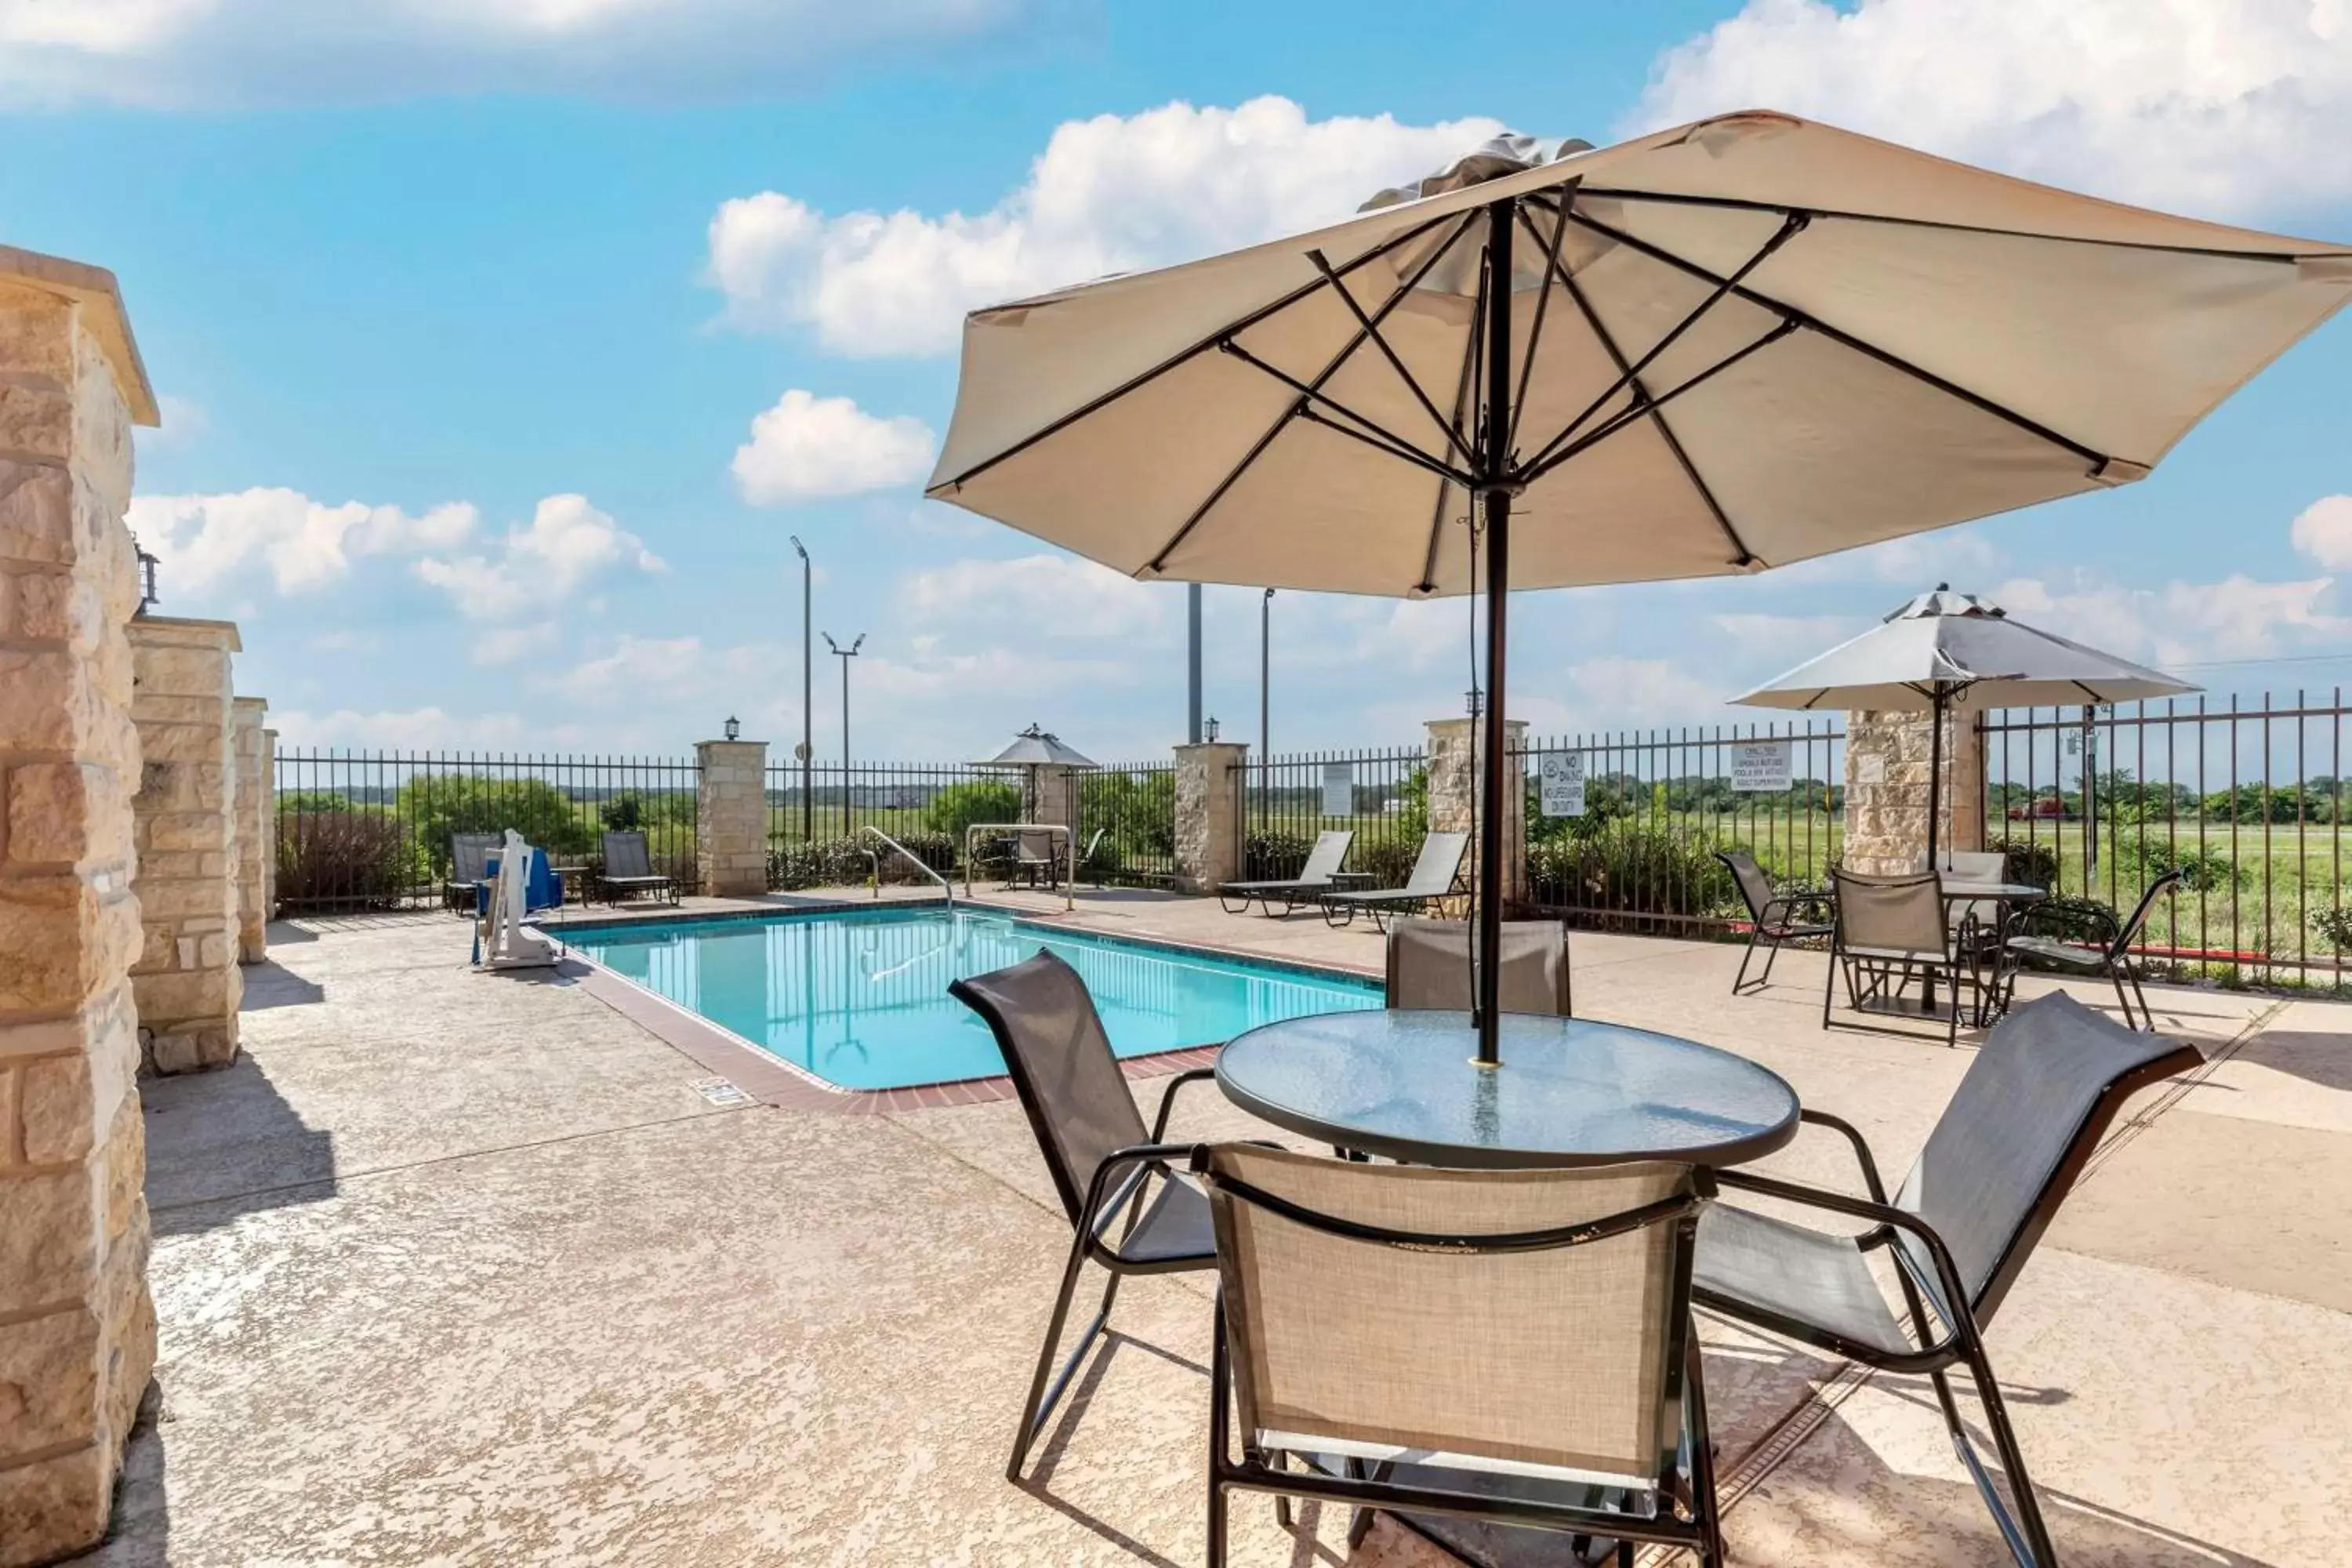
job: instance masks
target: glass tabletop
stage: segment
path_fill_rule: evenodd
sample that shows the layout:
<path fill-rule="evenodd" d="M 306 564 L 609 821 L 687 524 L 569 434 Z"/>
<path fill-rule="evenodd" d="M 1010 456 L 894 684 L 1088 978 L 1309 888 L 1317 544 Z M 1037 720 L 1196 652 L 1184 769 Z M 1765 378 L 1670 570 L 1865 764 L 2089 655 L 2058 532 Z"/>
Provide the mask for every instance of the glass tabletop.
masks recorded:
<path fill-rule="evenodd" d="M 1317 1142 L 1418 1163 L 1488 1167 L 1570 1166 L 1654 1158 L 1718 1166 L 1750 1161 L 1786 1145 L 1798 1128 L 1799 1098 L 1780 1076 L 1737 1055 L 1680 1037 L 1589 1020 L 1510 1014 L 1503 1019 L 1497 1068 L 1475 1067 L 1475 1037 L 1466 1012 L 1396 1010 L 1316 1015 L 1267 1024 L 1234 1038 L 1218 1055 L 1217 1082 L 1231 1100 L 1257 1116 Z"/>
<path fill-rule="evenodd" d="M 2033 901 L 2047 898 L 2047 889 L 2034 885 L 2005 882 L 1977 882 L 1948 878 L 1941 882 L 1942 895 L 1948 900 L 1959 898 Z"/>

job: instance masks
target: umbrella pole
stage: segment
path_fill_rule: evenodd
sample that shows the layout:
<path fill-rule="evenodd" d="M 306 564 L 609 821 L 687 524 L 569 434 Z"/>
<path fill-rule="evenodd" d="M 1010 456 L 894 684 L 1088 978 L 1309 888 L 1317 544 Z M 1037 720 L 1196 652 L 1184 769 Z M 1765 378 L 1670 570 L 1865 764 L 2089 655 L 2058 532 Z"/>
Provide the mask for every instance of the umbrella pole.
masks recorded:
<path fill-rule="evenodd" d="M 1932 871 L 1937 868 L 1938 829 L 1942 765 L 1942 745 L 1946 699 L 1940 686 L 1932 698 L 1931 713 L 1931 763 L 1927 830 L 1927 867 Z"/>
<path fill-rule="evenodd" d="M 1510 317 L 1514 202 L 1507 199 L 1488 205 L 1486 420 L 1480 455 L 1482 474 L 1488 619 L 1486 643 L 1487 687 L 1484 721 L 1475 952 L 1476 1066 L 1498 1068 L 1499 997 L 1505 809 L 1507 776 L 1507 610 L 1508 595 L 1508 451 L 1511 384 Z"/>

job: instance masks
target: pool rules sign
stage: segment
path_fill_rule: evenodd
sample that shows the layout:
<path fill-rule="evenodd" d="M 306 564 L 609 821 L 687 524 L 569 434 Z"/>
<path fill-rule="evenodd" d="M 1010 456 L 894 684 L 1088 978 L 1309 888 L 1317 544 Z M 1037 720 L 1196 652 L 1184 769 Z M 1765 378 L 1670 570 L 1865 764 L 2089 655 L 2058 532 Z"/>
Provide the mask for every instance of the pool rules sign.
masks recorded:
<path fill-rule="evenodd" d="M 1785 793 L 1791 788 L 1791 747 L 1786 740 L 1734 742 L 1729 748 L 1732 788 L 1736 793 Z"/>
<path fill-rule="evenodd" d="M 1581 816 L 1585 811 L 1584 755 L 1580 752 L 1542 752 L 1539 759 L 1539 804 L 1541 814 L 1547 816 Z"/>

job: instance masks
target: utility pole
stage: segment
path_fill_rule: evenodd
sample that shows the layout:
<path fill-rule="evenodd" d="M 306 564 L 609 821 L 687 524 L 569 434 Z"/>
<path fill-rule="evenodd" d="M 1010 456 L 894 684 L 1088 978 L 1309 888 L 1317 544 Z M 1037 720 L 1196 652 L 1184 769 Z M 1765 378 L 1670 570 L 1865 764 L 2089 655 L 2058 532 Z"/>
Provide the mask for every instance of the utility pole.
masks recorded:
<path fill-rule="evenodd" d="M 830 651 L 842 660 L 842 725 L 844 802 L 844 837 L 854 831 L 854 795 L 850 770 L 849 684 L 849 661 L 858 654 L 866 635 L 860 632 L 846 649 L 839 646 L 829 633 L 824 634 Z"/>
<path fill-rule="evenodd" d="M 813 842 L 813 650 L 812 585 L 813 571 L 809 553 L 796 535 L 789 538 L 803 564 L 803 734 L 798 749 L 803 802 L 803 843 Z"/>
<path fill-rule="evenodd" d="M 1202 742 L 1202 587 L 1199 583 L 1188 584 L 1188 742 L 1195 746 Z"/>

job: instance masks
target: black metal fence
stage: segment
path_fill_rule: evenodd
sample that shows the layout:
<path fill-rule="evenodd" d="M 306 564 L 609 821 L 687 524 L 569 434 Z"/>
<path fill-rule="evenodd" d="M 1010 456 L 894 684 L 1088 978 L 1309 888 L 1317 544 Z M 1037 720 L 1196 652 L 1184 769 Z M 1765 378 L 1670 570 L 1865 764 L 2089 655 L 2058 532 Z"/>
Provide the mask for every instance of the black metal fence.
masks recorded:
<path fill-rule="evenodd" d="M 2148 958 L 2190 972 L 2244 977 L 2246 970 L 2318 972 L 2332 984 L 2352 949 L 2352 917 L 2345 908 L 2345 728 L 2349 716 L 2339 688 L 2317 695 L 2305 691 L 2082 708 L 2016 710 L 1987 714 L 1981 724 L 1988 845 L 2008 850 L 2012 867 L 2064 896 L 2093 899 L 2127 915 L 2146 886 L 2169 868 L 2184 873 L 2177 893 L 2154 907 L 2141 942 Z"/>
<path fill-rule="evenodd" d="M 567 894 L 603 869 L 602 835 L 608 830 L 644 831 L 653 866 L 692 892 L 696 879 L 697 766 L 693 759 L 446 752 L 380 752 L 280 749 L 275 770 L 277 890 L 280 909 L 291 913 L 430 907 L 455 896 L 449 889 L 453 834 L 518 831 L 567 874 Z"/>
<path fill-rule="evenodd" d="M 1720 849 L 1747 848 L 1779 883 L 1819 885 L 1842 844 L 1844 733 L 1840 720 L 1824 718 L 1792 721 L 1636 731 L 1530 740 L 1511 759 L 1527 792 L 1527 904 L 1535 911 L 1620 929 L 1688 931 L 1721 927 L 1745 916 L 1730 876 L 1715 856 Z M 1581 784 L 1580 813 L 1547 814 L 1545 773 L 1553 773 L 1552 804 L 1562 805 Z"/>
<path fill-rule="evenodd" d="M 1171 761 L 1110 764 L 1079 775 L 1078 849 L 1086 858 L 1079 872 L 1083 879 L 1130 885 L 1156 885 L 1172 881 L 1176 874 L 1175 836 L 1176 790 L 1174 764 Z"/>
<path fill-rule="evenodd" d="M 1380 886 L 1399 886 L 1409 871 L 1427 829 L 1427 769 L 1423 748 L 1414 745 L 1246 759 L 1230 768 L 1231 785 L 1236 793 L 1237 863 L 1245 880 L 1296 876 L 1321 831 L 1348 830 L 1354 834 L 1345 868 L 1369 873 Z"/>

